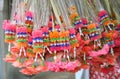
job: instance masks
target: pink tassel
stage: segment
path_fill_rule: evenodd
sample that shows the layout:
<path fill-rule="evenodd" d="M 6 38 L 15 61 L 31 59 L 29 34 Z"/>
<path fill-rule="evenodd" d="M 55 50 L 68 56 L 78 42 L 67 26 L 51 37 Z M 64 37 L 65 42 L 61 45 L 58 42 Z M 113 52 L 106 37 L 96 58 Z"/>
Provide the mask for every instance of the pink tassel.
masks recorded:
<path fill-rule="evenodd" d="M 32 33 L 33 38 L 40 37 L 44 36 L 43 35 L 43 32 L 40 30 L 34 30 Z"/>
<path fill-rule="evenodd" d="M 44 27 L 40 29 L 44 32 L 49 32 L 49 28 L 44 26 Z"/>
<path fill-rule="evenodd" d="M 58 25 L 55 25 L 55 29 L 59 32 L 60 32 L 60 25 L 56 24 Z"/>
<path fill-rule="evenodd" d="M 33 13 L 31 11 L 27 11 L 26 13 L 26 17 L 27 16 L 33 17 Z"/>
<path fill-rule="evenodd" d="M 3 29 L 6 29 L 7 26 L 10 25 L 10 20 L 4 20 L 2 26 Z"/>
<path fill-rule="evenodd" d="M 107 15 L 107 11 L 105 10 L 103 10 L 99 12 L 98 16 L 101 17 L 105 15 L 106 13 Z"/>
<path fill-rule="evenodd" d="M 83 24 L 79 24 L 74 27 L 77 29 L 78 29 L 84 26 Z"/>
<path fill-rule="evenodd" d="M 71 34 L 75 34 L 75 30 L 73 29 L 69 29 L 69 33 Z"/>
<path fill-rule="evenodd" d="M 21 27 L 17 28 L 17 31 L 15 32 L 19 33 L 23 32 L 27 32 L 27 28 L 25 27 Z"/>
<path fill-rule="evenodd" d="M 83 24 L 87 24 L 88 22 L 86 18 L 81 18 Z"/>
<path fill-rule="evenodd" d="M 31 42 L 32 42 L 32 36 L 29 36 L 28 41 Z"/>
<path fill-rule="evenodd" d="M 6 30 L 10 30 L 14 32 L 16 31 L 16 26 L 12 24 L 10 24 L 6 26 L 5 29 Z"/>
<path fill-rule="evenodd" d="M 48 27 L 51 28 L 52 26 L 52 22 L 50 20 L 48 23 Z"/>

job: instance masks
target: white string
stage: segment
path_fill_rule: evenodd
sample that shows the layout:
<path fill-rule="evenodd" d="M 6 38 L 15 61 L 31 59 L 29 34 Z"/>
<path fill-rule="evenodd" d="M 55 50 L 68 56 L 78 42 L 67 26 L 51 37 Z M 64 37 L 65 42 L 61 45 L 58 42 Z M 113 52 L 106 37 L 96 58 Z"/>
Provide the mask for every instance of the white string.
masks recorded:
<path fill-rule="evenodd" d="M 10 52 L 11 47 L 11 43 L 9 43 L 8 48 L 8 52 Z"/>
<path fill-rule="evenodd" d="M 46 45 L 45 47 L 48 51 L 51 55 L 52 53 L 48 47 Z"/>
<path fill-rule="evenodd" d="M 111 51 L 112 56 L 114 56 L 114 53 L 113 48 L 110 48 L 110 53 Z"/>
<path fill-rule="evenodd" d="M 36 62 L 38 57 L 38 53 L 37 52 L 34 60 Z"/>
<path fill-rule="evenodd" d="M 70 63 L 70 58 L 68 50 L 66 50 L 67 54 L 67 58 Z"/>
<path fill-rule="evenodd" d="M 54 60 L 58 59 L 57 58 L 56 55 L 56 51 L 54 51 L 55 57 L 54 55 Z"/>
<path fill-rule="evenodd" d="M 25 49 L 26 48 L 22 47 L 24 54 L 25 58 L 27 56 L 26 53 Z"/>
<path fill-rule="evenodd" d="M 44 59 L 42 55 L 41 54 L 40 52 L 39 54 L 41 58 L 43 62 L 44 60 Z"/>
<path fill-rule="evenodd" d="M 74 59 L 76 59 L 76 47 L 74 47 Z"/>
<path fill-rule="evenodd" d="M 64 50 L 64 54 L 63 57 L 65 60 L 66 56 L 66 50 Z"/>
<path fill-rule="evenodd" d="M 58 13 L 57 9 L 55 7 L 55 2 L 52 0 L 50 0 L 51 4 L 53 8 L 54 13 L 57 20 L 58 24 L 61 24 L 59 25 L 62 26 L 62 23 L 61 23 Z M 64 30 L 64 29 L 65 28 L 61 27 L 61 29 Z"/>
<path fill-rule="evenodd" d="M 19 56 L 23 55 L 22 54 L 22 48 L 20 48 L 20 51 Z"/>
<path fill-rule="evenodd" d="M 80 36 L 84 36 L 83 35 L 81 28 L 79 28 L 79 29 Z"/>
<path fill-rule="evenodd" d="M 86 53 L 84 53 L 84 55 L 83 60 L 86 61 Z"/>

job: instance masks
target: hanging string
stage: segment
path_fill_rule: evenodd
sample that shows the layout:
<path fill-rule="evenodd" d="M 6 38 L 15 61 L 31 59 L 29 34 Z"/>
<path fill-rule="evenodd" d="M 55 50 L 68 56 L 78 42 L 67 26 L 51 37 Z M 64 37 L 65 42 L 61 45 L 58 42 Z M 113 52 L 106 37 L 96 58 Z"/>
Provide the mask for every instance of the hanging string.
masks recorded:
<path fill-rule="evenodd" d="M 54 0 L 50 0 L 51 4 L 53 8 L 54 13 L 57 20 L 58 24 L 60 24 L 60 26 L 62 26 L 62 24 L 60 20 L 59 16 L 54 4 L 55 4 Z M 65 28 L 61 27 L 61 30 L 65 30 L 63 29 Z"/>
<path fill-rule="evenodd" d="M 100 2 L 100 0 L 95 0 L 96 2 L 95 1 L 96 6 L 99 11 L 103 10 L 103 8 Z"/>
<path fill-rule="evenodd" d="M 67 10 L 66 11 L 67 8 L 65 4 L 64 0 L 56 0 L 58 1 L 57 5 L 58 4 L 63 18 L 63 20 L 67 27 L 66 26 L 67 29 L 72 27 L 71 23 L 70 22 Z"/>

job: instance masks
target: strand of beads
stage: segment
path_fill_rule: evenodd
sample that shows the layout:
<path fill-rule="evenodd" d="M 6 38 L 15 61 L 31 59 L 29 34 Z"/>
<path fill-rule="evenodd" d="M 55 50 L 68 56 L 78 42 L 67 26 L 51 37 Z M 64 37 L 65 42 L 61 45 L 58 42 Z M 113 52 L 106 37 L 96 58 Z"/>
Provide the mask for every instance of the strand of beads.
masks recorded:
<path fill-rule="evenodd" d="M 98 31 L 97 26 L 95 23 L 91 23 L 93 24 L 89 24 L 87 28 L 88 28 L 89 32 L 89 36 L 91 40 L 95 40 L 100 38 L 100 35 Z"/>
<path fill-rule="evenodd" d="M 118 33 L 116 30 L 114 30 L 115 27 L 113 22 L 112 22 L 108 16 L 107 12 L 105 10 L 101 10 L 98 15 L 99 15 L 100 19 L 100 24 L 104 26 L 105 30 L 104 28 L 105 31 L 103 33 L 103 38 L 105 41 L 110 47 L 111 54 L 114 55 L 113 49 L 114 45 L 114 39 L 117 37 Z"/>
<path fill-rule="evenodd" d="M 15 42 L 15 38 L 16 34 L 15 36 L 16 32 L 16 28 L 14 24 L 9 24 L 5 26 L 5 42 L 9 44 L 8 49 L 8 50 L 10 53 L 11 43 Z"/>
<path fill-rule="evenodd" d="M 41 58 L 44 62 L 44 59 L 42 55 L 43 51 L 43 47 L 44 49 L 43 44 L 43 32 L 40 30 L 35 30 L 32 32 L 33 42 L 33 52 L 34 52 L 36 56 L 35 59 L 35 63 L 37 60 L 39 54 Z"/>
<path fill-rule="evenodd" d="M 57 48 L 57 44 L 59 41 L 59 32 L 55 31 L 51 31 L 53 32 L 50 32 L 50 42 L 51 42 L 50 46 L 50 50 L 53 51 L 59 51 L 61 49 L 57 49 L 58 47 Z"/>
<path fill-rule="evenodd" d="M 31 11 L 27 11 L 26 14 L 25 26 L 27 27 L 27 33 L 31 35 L 33 28 L 33 15 Z"/>
<path fill-rule="evenodd" d="M 48 47 L 50 46 L 49 31 L 49 28 L 48 27 L 44 27 L 40 29 L 43 31 L 43 39 L 44 51 L 43 51 L 45 55 L 45 47 L 50 54 L 51 54 L 51 52 Z"/>
<path fill-rule="evenodd" d="M 74 58 L 76 58 L 76 47 L 78 47 L 79 46 L 78 41 L 75 34 L 75 30 L 73 29 L 69 29 L 70 42 L 70 45 L 74 52 Z"/>
<path fill-rule="evenodd" d="M 20 49 L 20 54 L 19 54 L 21 57 L 22 53 L 23 52 L 24 52 L 24 56 L 26 56 L 25 46 L 26 48 L 28 44 L 28 39 L 27 28 L 23 26 L 19 26 L 16 31 L 17 32 L 17 36 L 16 41 Z"/>
<path fill-rule="evenodd" d="M 27 53 L 28 58 L 33 58 L 35 54 L 33 52 L 33 41 L 32 36 L 29 36 L 28 40 Z"/>
<path fill-rule="evenodd" d="M 96 23 L 92 23 L 87 26 L 87 27 L 89 31 L 89 37 L 91 41 L 92 43 L 93 41 L 93 44 L 94 50 L 98 50 L 101 46 L 101 43 L 99 42 L 101 37 L 99 31 L 97 27 L 97 24 Z"/>

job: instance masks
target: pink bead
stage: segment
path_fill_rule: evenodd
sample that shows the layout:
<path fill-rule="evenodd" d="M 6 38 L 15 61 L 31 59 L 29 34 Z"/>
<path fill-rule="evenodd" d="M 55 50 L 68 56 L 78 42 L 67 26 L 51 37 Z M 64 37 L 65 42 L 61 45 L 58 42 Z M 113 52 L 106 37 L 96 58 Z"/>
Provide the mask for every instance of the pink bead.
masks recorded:
<path fill-rule="evenodd" d="M 73 29 L 69 29 L 70 34 L 75 34 L 75 30 L 72 28 Z"/>
<path fill-rule="evenodd" d="M 5 30 L 10 30 L 15 32 L 16 30 L 16 25 L 10 24 L 8 24 L 5 28 Z"/>
<path fill-rule="evenodd" d="M 81 18 L 83 24 L 87 24 L 88 22 L 86 18 Z"/>
<path fill-rule="evenodd" d="M 33 17 L 33 13 L 31 11 L 27 11 L 26 13 L 26 17 L 27 16 Z"/>
<path fill-rule="evenodd" d="M 28 41 L 31 42 L 32 42 L 32 36 L 29 36 Z"/>
<path fill-rule="evenodd" d="M 6 26 L 10 25 L 10 20 L 4 20 L 2 25 L 3 29 L 6 29 Z"/>
<path fill-rule="evenodd" d="M 23 26 L 17 28 L 17 33 L 26 32 L 27 34 L 27 28 Z"/>
<path fill-rule="evenodd" d="M 40 30 L 34 30 L 32 33 L 33 38 L 40 37 L 44 36 L 43 35 L 43 32 Z"/>
<path fill-rule="evenodd" d="M 44 32 L 49 32 L 49 28 L 45 26 L 46 27 L 44 27 L 40 29 Z"/>
<path fill-rule="evenodd" d="M 105 10 L 103 10 L 99 12 L 98 16 L 101 17 L 106 14 L 107 14 L 107 11 Z"/>

